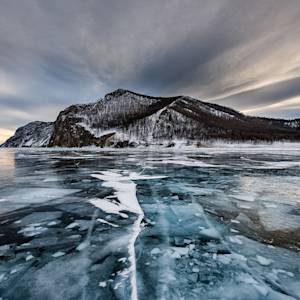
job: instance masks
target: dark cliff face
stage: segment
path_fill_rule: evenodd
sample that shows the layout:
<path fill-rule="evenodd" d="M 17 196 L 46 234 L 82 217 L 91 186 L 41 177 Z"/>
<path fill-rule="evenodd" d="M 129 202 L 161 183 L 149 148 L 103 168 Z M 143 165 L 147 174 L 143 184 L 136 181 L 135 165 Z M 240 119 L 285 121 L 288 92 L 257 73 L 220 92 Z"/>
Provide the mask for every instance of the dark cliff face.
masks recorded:
<path fill-rule="evenodd" d="M 252 117 L 246 116 L 232 109 L 214 104 L 203 102 L 186 96 L 168 97 L 155 97 L 143 95 L 128 91 L 119 89 L 107 95 L 102 99 L 94 103 L 81 105 L 73 105 L 61 112 L 54 123 L 52 134 L 48 141 L 48 146 L 78 147 L 91 145 L 104 146 L 129 146 L 139 144 L 160 143 L 164 141 L 170 142 L 175 140 L 198 141 L 210 139 L 223 139 L 233 141 L 272 141 L 281 140 L 300 141 L 300 119 L 292 120 L 284 120 Z"/>
<path fill-rule="evenodd" d="M 90 132 L 86 130 L 82 127 L 77 125 L 80 120 L 81 119 L 75 116 L 80 112 L 80 106 L 71 106 L 65 110 L 60 113 L 54 125 L 54 130 L 49 142 L 49 146 L 75 147 L 79 147 L 89 145 L 95 143 L 95 138 Z"/>
<path fill-rule="evenodd" d="M 35 121 L 17 129 L 15 135 L 7 140 L 6 142 L 1 145 L 1 147 L 44 147 L 48 146 L 50 138 L 53 132 L 53 122 L 45 122 Z"/>

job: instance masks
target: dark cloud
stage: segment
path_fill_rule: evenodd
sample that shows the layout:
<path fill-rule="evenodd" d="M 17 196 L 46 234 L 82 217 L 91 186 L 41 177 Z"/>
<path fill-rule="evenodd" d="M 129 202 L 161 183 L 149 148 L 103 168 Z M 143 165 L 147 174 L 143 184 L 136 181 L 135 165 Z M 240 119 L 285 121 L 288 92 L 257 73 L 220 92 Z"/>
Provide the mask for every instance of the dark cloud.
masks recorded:
<path fill-rule="evenodd" d="M 300 114 L 297 98 L 300 94 L 299 82 L 300 70 L 300 4 L 298 0 L 254 0 L 250 1 L 230 0 L 172 0 L 166 1 L 118 0 L 41 0 L 0 0 L 0 127 L 5 128 L 14 128 L 24 122 L 43 118 L 49 120 L 54 119 L 59 110 L 73 103 L 84 102 L 98 98 L 113 89 L 120 87 L 157 95 L 168 95 L 185 94 L 206 100 L 228 105 L 238 109 L 249 110 L 256 114 L 274 115 L 282 117 L 293 117 Z M 292 98 L 292 102 L 283 102 Z M 279 106 L 271 106 L 281 102 Z"/>

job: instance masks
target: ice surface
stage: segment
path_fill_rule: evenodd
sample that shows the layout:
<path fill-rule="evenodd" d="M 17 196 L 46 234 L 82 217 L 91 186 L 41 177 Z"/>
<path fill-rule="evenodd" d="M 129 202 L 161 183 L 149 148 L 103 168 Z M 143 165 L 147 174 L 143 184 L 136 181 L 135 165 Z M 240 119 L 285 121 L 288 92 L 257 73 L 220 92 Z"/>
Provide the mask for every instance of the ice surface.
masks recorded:
<path fill-rule="evenodd" d="M 138 299 L 137 289 L 136 268 L 136 256 L 134 246 L 140 231 L 141 224 L 144 214 L 140 206 L 136 196 L 136 185 L 132 180 L 139 180 L 160 179 L 165 177 L 163 176 L 153 176 L 141 175 L 135 172 L 129 172 L 118 173 L 113 170 L 109 171 L 103 171 L 99 174 L 94 174 L 91 176 L 104 181 L 103 186 L 115 189 L 115 195 L 118 201 L 116 204 L 107 199 L 91 200 L 91 203 L 108 213 L 118 213 L 124 218 L 124 214 L 119 211 L 125 210 L 137 214 L 138 216 L 132 227 L 132 234 L 128 238 L 128 248 L 130 265 L 131 279 L 131 299 L 134 300 Z"/>
<path fill-rule="evenodd" d="M 52 255 L 52 257 L 57 258 L 65 255 L 65 252 L 59 251 L 55 253 Z"/>
<path fill-rule="evenodd" d="M 94 148 L 78 149 L 0 149 L 0 197 L 1 201 L 0 230 L 0 296 L 4 299 L 148 299 L 269 299 L 300 299 L 299 283 L 300 279 L 300 213 L 299 209 L 300 189 L 300 153 L 297 145 L 285 144 L 276 144 L 272 146 L 250 145 L 225 145 L 194 149 L 128 149 L 110 150 Z"/>
<path fill-rule="evenodd" d="M 6 195 L 4 196 L 6 201 L 10 201 L 9 202 L 13 201 L 17 203 L 24 203 L 28 204 L 37 203 L 48 201 L 53 199 L 58 198 L 74 193 L 78 191 L 77 189 L 73 189 L 43 188 L 19 188 L 21 189 L 16 189 L 12 194 Z"/>
<path fill-rule="evenodd" d="M 261 209 L 259 212 L 259 217 L 262 224 L 267 231 L 286 230 L 295 230 L 300 229 L 300 215 L 295 214 L 294 215 L 291 207 L 280 206 L 275 208 L 271 207 L 265 209 Z M 273 221 L 276 220 L 276 222 Z"/>
<path fill-rule="evenodd" d="M 34 236 L 39 235 L 45 231 L 47 230 L 47 228 L 40 226 L 38 225 L 40 224 L 32 224 L 31 226 L 27 226 L 24 228 L 18 231 L 18 233 L 20 233 L 27 237 L 31 237 Z"/>
<path fill-rule="evenodd" d="M 259 255 L 256 255 L 256 258 L 259 263 L 264 266 L 268 266 L 269 265 L 273 262 L 272 260 Z"/>
<path fill-rule="evenodd" d="M 97 218 L 97 221 L 111 226 L 114 227 L 120 227 L 116 224 L 112 224 L 114 223 L 109 222 L 106 220 L 99 218 Z"/>

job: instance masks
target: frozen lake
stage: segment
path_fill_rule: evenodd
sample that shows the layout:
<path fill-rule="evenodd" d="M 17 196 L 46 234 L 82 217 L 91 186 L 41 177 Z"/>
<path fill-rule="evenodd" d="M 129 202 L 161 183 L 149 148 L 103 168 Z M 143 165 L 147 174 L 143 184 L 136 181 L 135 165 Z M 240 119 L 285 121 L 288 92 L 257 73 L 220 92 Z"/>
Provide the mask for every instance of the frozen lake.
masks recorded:
<path fill-rule="evenodd" d="M 185 150 L 166 149 L 157 151 L 153 149 L 104 150 L 90 149 L 0 149 L 0 299 L 125 299 L 248 299 L 300 299 L 300 146 L 295 144 L 268 146 L 232 145 Z"/>

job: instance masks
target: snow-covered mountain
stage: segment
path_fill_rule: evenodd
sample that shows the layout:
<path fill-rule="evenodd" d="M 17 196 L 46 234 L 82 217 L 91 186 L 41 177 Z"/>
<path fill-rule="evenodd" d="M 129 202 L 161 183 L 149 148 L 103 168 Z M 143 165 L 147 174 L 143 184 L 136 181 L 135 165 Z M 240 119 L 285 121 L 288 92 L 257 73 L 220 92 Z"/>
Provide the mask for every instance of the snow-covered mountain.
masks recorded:
<path fill-rule="evenodd" d="M 31 122 L 26 125 L 19 128 L 15 132 L 14 136 L 10 137 L 6 142 L 1 145 L 1 147 L 44 147 L 48 146 L 50 138 L 53 132 L 53 122 L 48 122 L 34 121 L 36 122 Z"/>
<path fill-rule="evenodd" d="M 139 94 L 126 90 L 118 89 L 94 103 L 70 106 L 60 113 L 55 121 L 52 134 L 52 125 L 49 123 L 47 132 L 51 134 L 51 139 L 44 139 L 46 135 L 42 134 L 43 141 L 38 141 L 36 134 L 30 139 L 30 130 L 24 132 L 27 141 L 34 140 L 33 146 L 42 145 L 72 147 L 78 147 L 90 145 L 123 147 L 128 146 L 134 146 L 138 144 L 157 144 L 166 142 L 172 144 L 174 140 L 182 140 L 188 142 L 199 142 L 209 139 L 224 139 L 237 141 L 262 140 L 272 141 L 277 140 L 300 140 L 300 119 L 290 120 L 271 119 L 246 116 L 229 108 L 205 102 L 185 96 L 167 97 L 155 97 Z M 20 133 L 21 127 L 12 139 L 16 138 L 17 133 L 21 142 L 18 146 L 29 146 L 30 142 L 24 143 Z"/>

